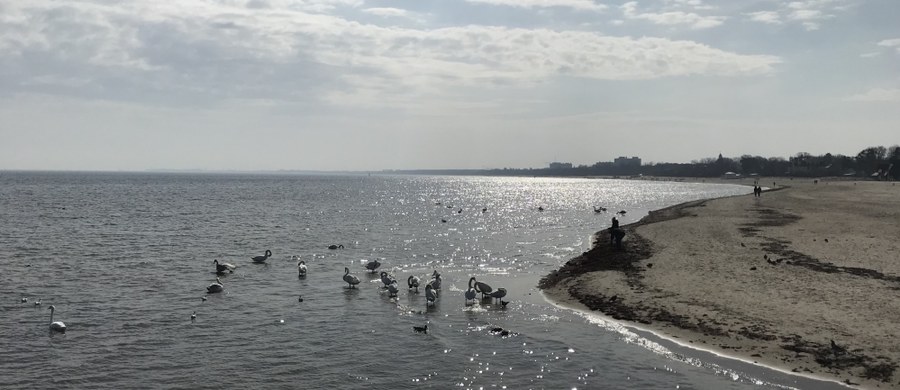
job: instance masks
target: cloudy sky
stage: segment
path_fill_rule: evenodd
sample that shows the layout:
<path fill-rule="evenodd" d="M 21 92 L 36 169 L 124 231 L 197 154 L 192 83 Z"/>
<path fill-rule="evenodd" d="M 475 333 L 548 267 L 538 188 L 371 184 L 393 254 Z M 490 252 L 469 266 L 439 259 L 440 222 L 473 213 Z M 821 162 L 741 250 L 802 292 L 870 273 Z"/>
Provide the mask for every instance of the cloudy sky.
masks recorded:
<path fill-rule="evenodd" d="M 541 167 L 554 160 L 588 165 L 623 155 L 640 157 L 646 162 L 684 162 L 717 155 L 789 156 L 798 152 L 855 154 L 867 146 L 900 144 L 900 0 L 640 0 L 636 1 L 570 0 L 0 0 L 0 169 L 127 170 L 162 169 L 255 170 L 353 170 L 419 168 Z"/>

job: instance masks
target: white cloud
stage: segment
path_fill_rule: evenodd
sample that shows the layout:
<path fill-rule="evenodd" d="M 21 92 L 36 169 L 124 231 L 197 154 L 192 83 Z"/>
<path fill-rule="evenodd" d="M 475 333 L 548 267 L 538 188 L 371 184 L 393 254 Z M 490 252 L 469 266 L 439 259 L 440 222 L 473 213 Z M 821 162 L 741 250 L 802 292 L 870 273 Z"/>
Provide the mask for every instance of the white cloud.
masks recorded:
<path fill-rule="evenodd" d="M 559 76 L 609 80 L 631 80 L 698 75 L 739 76 L 769 74 L 781 59 L 765 55 L 746 55 L 720 50 L 700 43 L 648 37 L 638 38 L 606 36 L 592 32 L 468 25 L 435 29 L 415 29 L 364 24 L 332 15 L 292 8 L 272 0 L 264 4 L 229 6 L 213 1 L 161 3 L 145 0 L 114 7 L 88 2 L 59 3 L 47 0 L 36 0 L 6 8 L 0 28 L 0 82 L 6 67 L 32 70 L 18 73 L 15 80 L 6 80 L 19 88 L 54 82 L 71 93 L 93 93 L 102 96 L 112 90 L 125 90 L 129 96 L 155 93 L 167 100 L 180 93 L 208 98 L 293 100 L 326 97 L 332 102 L 368 101 L 383 102 L 386 96 L 420 97 L 426 94 L 440 94 L 460 87 L 497 88 L 528 86 Z M 90 85 L 75 89 L 71 80 L 89 80 Z M 304 3 L 316 7 L 327 2 Z M 27 50 L 29 56 L 15 56 Z"/>
<path fill-rule="evenodd" d="M 781 24 L 782 22 L 778 13 L 773 11 L 760 11 L 744 14 L 750 17 L 750 20 L 763 23 L 770 24 Z"/>
<path fill-rule="evenodd" d="M 889 39 L 883 40 L 877 43 L 878 46 L 886 47 L 891 48 L 895 48 L 898 53 L 900 53 L 900 38 L 895 38 L 893 39 Z"/>
<path fill-rule="evenodd" d="M 581 10 L 602 11 L 608 8 L 606 5 L 590 0 L 465 0 L 471 3 L 479 3 L 517 7 L 524 8 L 540 8 L 563 7 Z"/>
<path fill-rule="evenodd" d="M 674 11 L 660 12 L 656 13 L 652 12 L 638 12 L 637 7 L 638 3 L 635 1 L 623 4 L 620 8 L 626 18 L 631 19 L 647 20 L 655 24 L 664 25 L 687 25 L 694 29 L 705 29 L 720 26 L 727 18 L 723 16 L 702 16 L 692 12 Z"/>
<path fill-rule="evenodd" d="M 779 10 L 774 10 L 758 11 L 744 14 L 750 17 L 750 20 L 763 23 L 776 24 L 791 22 L 800 24 L 808 31 L 812 31 L 819 30 L 826 21 L 836 18 L 839 13 L 847 11 L 855 4 L 854 0 L 807 0 L 803 1 L 795 1 L 780 5 Z"/>
<path fill-rule="evenodd" d="M 389 17 L 410 17 L 410 12 L 406 10 L 402 9 L 394 8 L 377 8 L 369 8 L 363 9 L 363 12 L 378 16 Z"/>
<path fill-rule="evenodd" d="M 864 93 L 853 95 L 845 99 L 846 101 L 869 102 L 900 102 L 900 88 L 889 89 L 885 88 L 874 88 Z"/>

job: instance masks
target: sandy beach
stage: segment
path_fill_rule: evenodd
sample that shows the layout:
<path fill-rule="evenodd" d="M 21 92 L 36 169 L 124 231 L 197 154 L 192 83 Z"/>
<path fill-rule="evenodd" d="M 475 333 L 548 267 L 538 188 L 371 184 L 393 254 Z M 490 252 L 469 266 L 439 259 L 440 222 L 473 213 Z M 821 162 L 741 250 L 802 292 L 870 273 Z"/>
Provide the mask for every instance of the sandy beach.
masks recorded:
<path fill-rule="evenodd" d="M 751 195 L 692 202 L 656 211 L 634 224 L 623 227 L 627 233 L 621 251 L 611 247 L 607 230 L 598 232 L 595 246 L 543 279 L 540 286 L 549 298 L 566 305 L 602 312 L 609 317 L 666 335 L 683 343 L 807 375 L 831 379 L 863 388 L 900 388 L 900 232 L 900 185 L 886 182 L 863 182 L 802 179 L 759 179 L 763 185 L 778 184 L 758 198 Z"/>

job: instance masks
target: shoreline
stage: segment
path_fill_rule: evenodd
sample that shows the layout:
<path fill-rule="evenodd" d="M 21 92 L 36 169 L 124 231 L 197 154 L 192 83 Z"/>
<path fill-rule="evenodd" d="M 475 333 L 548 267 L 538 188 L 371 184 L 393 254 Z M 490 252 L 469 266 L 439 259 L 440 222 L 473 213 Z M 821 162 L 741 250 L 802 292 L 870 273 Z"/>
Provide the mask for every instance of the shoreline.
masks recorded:
<path fill-rule="evenodd" d="M 556 304 L 598 312 L 614 320 L 647 331 L 686 346 L 812 378 L 871 388 L 899 388 L 900 336 L 900 304 L 890 302 L 900 289 L 900 265 L 892 264 L 900 246 L 892 243 L 900 230 L 900 190 L 893 183 L 836 181 L 817 183 L 796 181 L 766 191 L 758 198 L 748 195 L 693 201 L 653 211 L 639 221 L 622 227 L 628 232 L 621 251 L 608 244 L 607 229 L 595 234 L 592 248 L 541 279 L 539 286 L 545 296 Z M 841 221 L 840 229 L 835 229 L 834 221 Z"/>

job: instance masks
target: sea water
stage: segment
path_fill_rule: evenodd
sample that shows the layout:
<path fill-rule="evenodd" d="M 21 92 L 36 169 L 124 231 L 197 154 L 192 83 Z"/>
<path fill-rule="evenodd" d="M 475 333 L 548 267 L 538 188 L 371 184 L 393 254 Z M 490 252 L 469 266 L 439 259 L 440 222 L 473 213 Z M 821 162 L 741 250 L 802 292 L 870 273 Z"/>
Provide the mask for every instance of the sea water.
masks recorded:
<path fill-rule="evenodd" d="M 590 313 L 580 313 L 548 303 L 535 286 L 540 278 L 590 247 L 592 234 L 608 226 L 613 215 L 628 225 L 655 209 L 691 200 L 751 193 L 749 186 L 636 180 L 434 176 L 1 172 L 0 185 L 0 388 L 99 388 L 536 389 L 712 389 L 837 387 L 679 346 Z M 463 295 L 470 277 L 507 291 L 505 307 L 490 299 L 468 306 Z M 392 298 L 377 274 L 366 273 L 365 264 L 374 259 L 400 283 L 400 293 Z M 225 292 L 208 295 L 206 287 L 216 281 L 214 259 L 236 265 L 235 272 L 219 276 Z M 435 270 L 443 277 L 436 304 L 427 306 L 424 286 Z M 49 333 L 50 305 L 56 306 L 54 321 L 66 322 L 66 334 Z M 345 267 L 362 281 L 352 290 L 342 279 Z M 423 279 L 417 293 L 405 285 L 410 274 Z M 250 261 L 268 250 L 274 254 L 263 264 Z M 307 263 L 308 275 L 298 277 L 297 260 Z M 412 327 L 428 325 L 428 333 L 416 333 Z M 594 206 L 608 208 L 607 213 L 594 213 Z"/>

